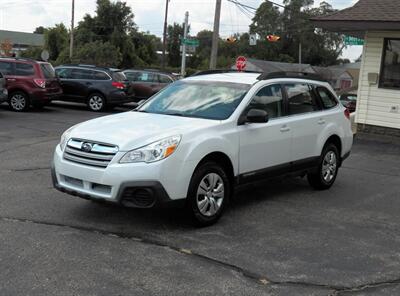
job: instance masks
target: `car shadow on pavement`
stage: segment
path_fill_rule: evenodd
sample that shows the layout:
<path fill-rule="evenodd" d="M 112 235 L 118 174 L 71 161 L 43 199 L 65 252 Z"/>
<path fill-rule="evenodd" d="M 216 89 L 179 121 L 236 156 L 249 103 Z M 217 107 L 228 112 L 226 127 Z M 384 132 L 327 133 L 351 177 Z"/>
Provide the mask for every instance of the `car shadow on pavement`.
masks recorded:
<path fill-rule="evenodd" d="M 124 233 L 135 234 L 139 228 L 141 233 L 146 232 L 150 233 L 162 229 L 172 231 L 184 231 L 196 229 L 192 222 L 186 213 L 184 208 L 165 208 L 145 209 L 125 208 L 121 206 L 108 203 L 95 202 L 81 200 L 87 204 L 80 203 L 74 210 L 72 214 L 77 221 L 81 221 L 87 225 L 105 225 L 113 229 L 118 229 Z M 261 207 L 265 203 L 272 201 L 287 202 L 289 196 L 294 199 L 293 193 L 304 195 L 312 190 L 304 179 L 297 178 L 283 178 L 260 182 L 238 188 L 223 216 L 224 223 L 228 223 L 235 222 L 228 218 L 231 211 L 241 211 L 252 212 L 253 209 Z"/>

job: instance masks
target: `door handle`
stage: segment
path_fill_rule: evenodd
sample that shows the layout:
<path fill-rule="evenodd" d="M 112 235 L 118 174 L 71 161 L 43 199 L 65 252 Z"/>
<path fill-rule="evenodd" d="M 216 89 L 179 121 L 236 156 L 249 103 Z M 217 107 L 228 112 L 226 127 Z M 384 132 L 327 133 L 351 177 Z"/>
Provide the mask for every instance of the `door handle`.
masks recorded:
<path fill-rule="evenodd" d="M 326 123 L 326 121 L 322 118 L 321 118 L 318 120 L 318 124 L 322 125 Z"/>
<path fill-rule="evenodd" d="M 286 125 L 285 125 L 281 127 L 280 131 L 282 132 L 286 132 L 290 131 L 290 127 Z"/>
<path fill-rule="evenodd" d="M 16 79 L 10 78 L 5 79 L 8 81 L 16 81 Z"/>

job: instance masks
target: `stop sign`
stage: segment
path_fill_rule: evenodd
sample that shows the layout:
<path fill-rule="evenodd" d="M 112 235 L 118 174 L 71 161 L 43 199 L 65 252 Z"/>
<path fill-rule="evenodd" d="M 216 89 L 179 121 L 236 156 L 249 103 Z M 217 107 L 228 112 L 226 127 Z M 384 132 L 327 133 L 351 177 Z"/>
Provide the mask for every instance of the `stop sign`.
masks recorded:
<path fill-rule="evenodd" d="M 236 60 L 236 67 L 238 71 L 243 71 L 245 69 L 246 65 L 246 58 L 243 56 L 239 56 Z"/>

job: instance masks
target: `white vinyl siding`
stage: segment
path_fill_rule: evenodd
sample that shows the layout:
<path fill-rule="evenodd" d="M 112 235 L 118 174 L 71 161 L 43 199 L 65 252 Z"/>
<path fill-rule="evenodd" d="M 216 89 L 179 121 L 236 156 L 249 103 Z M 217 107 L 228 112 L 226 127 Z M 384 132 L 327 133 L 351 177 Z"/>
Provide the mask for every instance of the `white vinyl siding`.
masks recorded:
<path fill-rule="evenodd" d="M 400 32 L 367 32 L 365 39 L 365 43 L 363 51 L 363 56 L 361 66 L 360 75 L 356 116 L 356 123 L 361 124 L 365 124 L 388 127 L 400 129 L 400 113 L 392 113 L 390 111 L 393 106 L 400 106 L 400 89 L 396 90 L 381 88 L 379 88 L 379 83 L 375 85 L 370 85 L 368 81 L 368 73 L 376 73 L 380 74 L 382 56 L 383 52 L 384 38 L 400 38 Z"/>

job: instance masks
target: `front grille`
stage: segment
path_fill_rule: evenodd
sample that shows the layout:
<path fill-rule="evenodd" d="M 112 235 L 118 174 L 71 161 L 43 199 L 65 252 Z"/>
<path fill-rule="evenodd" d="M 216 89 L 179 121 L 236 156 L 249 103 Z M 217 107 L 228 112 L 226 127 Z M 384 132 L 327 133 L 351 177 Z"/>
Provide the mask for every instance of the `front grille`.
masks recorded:
<path fill-rule="evenodd" d="M 118 147 L 113 145 L 106 144 L 74 139 L 70 139 L 67 144 L 63 156 L 64 159 L 73 162 L 83 164 L 91 166 L 106 168 L 115 155 L 118 151 Z"/>

